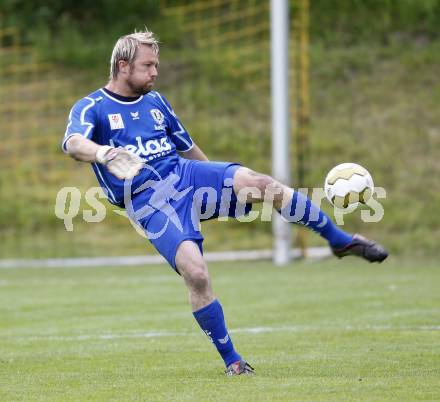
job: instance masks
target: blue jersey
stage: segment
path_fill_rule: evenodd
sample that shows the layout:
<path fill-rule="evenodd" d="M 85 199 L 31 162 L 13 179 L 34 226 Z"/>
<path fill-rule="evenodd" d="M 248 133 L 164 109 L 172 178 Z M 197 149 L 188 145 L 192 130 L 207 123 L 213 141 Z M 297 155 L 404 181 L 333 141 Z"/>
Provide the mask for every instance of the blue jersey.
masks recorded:
<path fill-rule="evenodd" d="M 125 99 L 103 89 L 99 89 L 76 103 L 70 113 L 67 128 L 62 145 L 66 153 L 66 141 L 74 135 L 81 135 L 100 145 L 109 145 L 115 147 L 122 147 L 138 155 L 163 178 L 171 172 L 178 162 L 179 158 L 177 151 L 185 152 L 191 149 L 193 145 L 192 139 L 179 120 L 165 98 L 157 92 L 153 91 L 132 100 Z M 124 181 L 120 180 L 110 173 L 102 164 L 92 163 L 93 169 L 100 184 L 113 204 L 123 206 L 124 200 Z M 136 189 L 143 183 L 150 179 L 157 179 L 157 175 L 153 175 L 152 169 L 142 169 L 138 175 L 133 179 L 132 188 Z"/>

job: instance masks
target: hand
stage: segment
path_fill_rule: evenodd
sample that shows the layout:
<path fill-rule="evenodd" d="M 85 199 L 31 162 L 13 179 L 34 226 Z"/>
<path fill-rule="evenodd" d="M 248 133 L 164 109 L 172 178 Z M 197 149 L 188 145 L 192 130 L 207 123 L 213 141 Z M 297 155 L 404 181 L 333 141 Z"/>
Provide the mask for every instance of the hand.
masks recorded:
<path fill-rule="evenodd" d="M 109 146 L 101 146 L 96 153 L 96 161 L 106 166 L 109 171 L 119 179 L 131 179 L 136 176 L 144 165 L 144 161 L 137 155 L 123 148 L 116 148 Z"/>

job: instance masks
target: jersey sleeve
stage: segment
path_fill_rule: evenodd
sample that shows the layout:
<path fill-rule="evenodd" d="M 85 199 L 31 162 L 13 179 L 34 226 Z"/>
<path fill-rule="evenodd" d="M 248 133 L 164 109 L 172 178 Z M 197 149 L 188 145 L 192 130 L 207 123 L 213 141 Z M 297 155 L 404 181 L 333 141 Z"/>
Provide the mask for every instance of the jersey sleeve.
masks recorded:
<path fill-rule="evenodd" d="M 94 99 L 87 97 L 78 101 L 71 110 L 69 116 L 66 131 L 62 143 L 62 148 L 64 152 L 67 152 L 66 145 L 68 139 L 75 135 L 80 135 L 86 138 L 94 140 L 93 139 L 94 130 L 97 123 L 96 111 L 94 107 L 96 103 Z"/>
<path fill-rule="evenodd" d="M 157 93 L 162 104 L 165 109 L 166 113 L 169 123 L 169 136 L 176 147 L 176 150 L 180 152 L 184 152 L 188 151 L 192 149 L 194 145 L 193 140 L 176 115 L 166 98 L 161 95 Z"/>

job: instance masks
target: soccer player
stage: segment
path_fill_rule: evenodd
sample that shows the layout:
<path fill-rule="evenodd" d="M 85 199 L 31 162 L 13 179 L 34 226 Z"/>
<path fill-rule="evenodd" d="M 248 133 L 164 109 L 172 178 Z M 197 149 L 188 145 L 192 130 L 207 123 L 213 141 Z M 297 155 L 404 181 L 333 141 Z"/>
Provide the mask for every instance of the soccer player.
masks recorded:
<path fill-rule="evenodd" d="M 200 231 L 200 220 L 224 215 L 236 216 L 250 211 L 252 204 L 271 199 L 274 208 L 288 221 L 304 225 L 325 238 L 336 256 L 357 255 L 371 262 L 382 262 L 388 254 L 380 245 L 359 235 L 351 235 L 338 228 L 331 219 L 306 197 L 270 177 L 234 163 L 211 162 L 195 143 L 179 120 L 165 97 L 152 89 L 158 75 L 159 47 L 153 33 L 147 30 L 120 37 L 114 46 L 110 62 L 110 78 L 107 85 L 79 100 L 72 108 L 62 146 L 63 150 L 76 160 L 90 162 L 98 180 L 111 203 L 126 208 L 129 216 L 141 226 L 156 249 L 182 277 L 189 291 L 189 297 L 194 317 L 217 349 L 224 361 L 227 375 L 251 374 L 254 370 L 235 349 L 227 330 L 221 304 L 214 296 L 208 271 L 202 252 L 203 237 Z M 246 192 L 244 200 L 236 197 Z"/>

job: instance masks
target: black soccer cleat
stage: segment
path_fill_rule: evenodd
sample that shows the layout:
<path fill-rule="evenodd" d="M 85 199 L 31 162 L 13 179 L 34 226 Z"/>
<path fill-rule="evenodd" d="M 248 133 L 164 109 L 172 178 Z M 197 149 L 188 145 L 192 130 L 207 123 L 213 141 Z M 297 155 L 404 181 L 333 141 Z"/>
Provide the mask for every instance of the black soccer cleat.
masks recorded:
<path fill-rule="evenodd" d="M 387 258 L 388 253 L 381 245 L 358 234 L 355 234 L 352 241 L 346 246 L 342 248 L 332 248 L 332 252 L 336 257 L 341 258 L 349 255 L 353 255 L 361 257 L 365 259 L 370 262 L 381 262 Z"/>
<path fill-rule="evenodd" d="M 246 361 L 242 360 L 230 364 L 226 369 L 225 372 L 226 376 L 245 375 L 251 375 L 255 374 L 254 368 L 247 363 Z"/>

